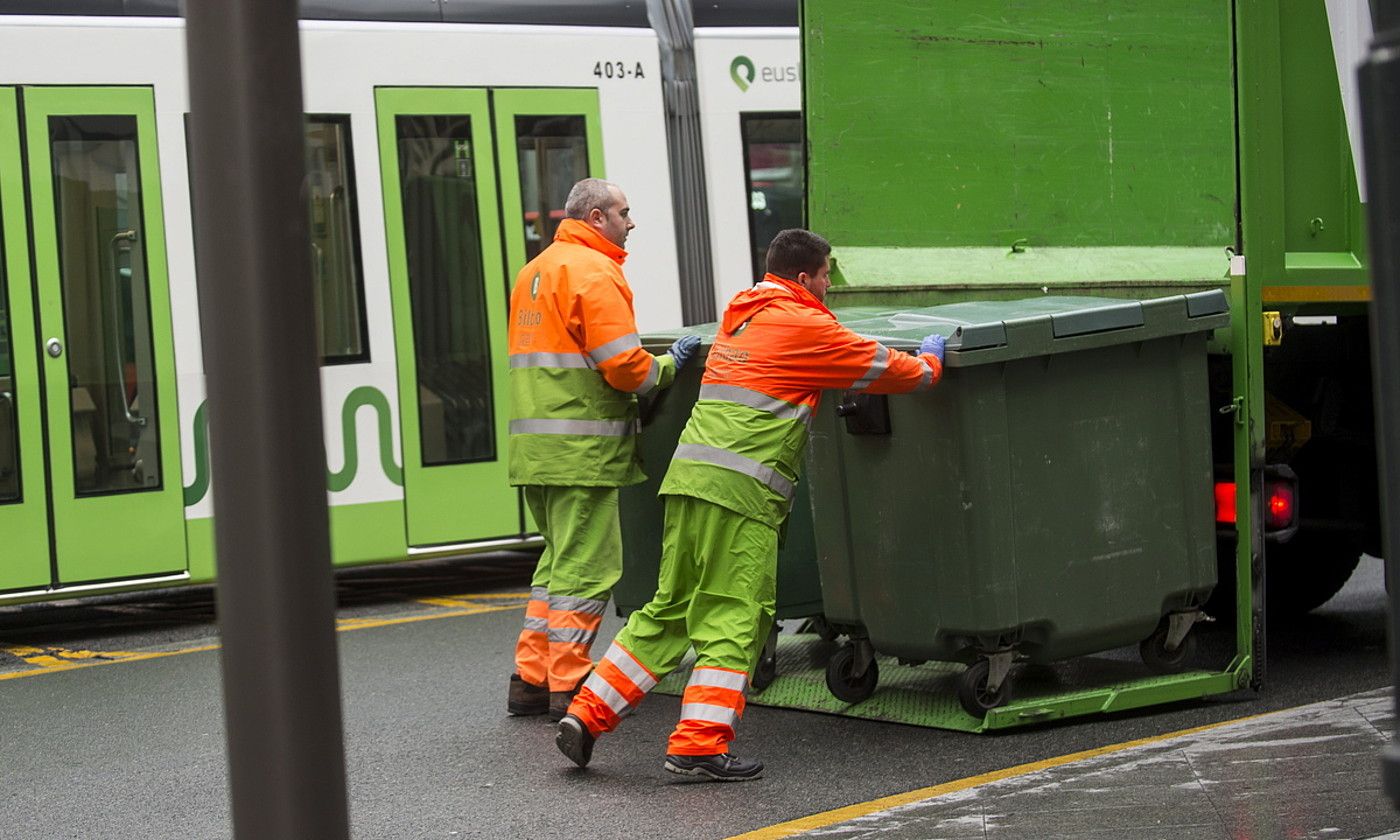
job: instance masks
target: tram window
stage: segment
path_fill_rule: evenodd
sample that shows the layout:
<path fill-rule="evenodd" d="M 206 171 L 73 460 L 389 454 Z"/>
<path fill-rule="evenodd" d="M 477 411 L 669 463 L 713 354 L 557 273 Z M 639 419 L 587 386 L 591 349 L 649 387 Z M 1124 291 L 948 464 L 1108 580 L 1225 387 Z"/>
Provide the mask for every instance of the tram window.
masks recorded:
<path fill-rule="evenodd" d="M 317 344 L 323 365 L 369 362 L 362 267 L 349 116 L 316 114 L 305 117 L 306 195 L 308 211 L 311 262 L 317 329 Z M 190 116 L 186 115 L 187 148 Z M 190 178 L 193 183 L 194 170 L 191 165 Z"/>
<path fill-rule="evenodd" d="M 740 122 L 748 200 L 748 212 L 754 280 L 763 278 L 767 245 L 780 230 L 804 226 L 804 202 L 805 170 L 803 125 L 799 112 L 741 114 Z"/>
<path fill-rule="evenodd" d="M 66 346 L 64 350 L 69 379 L 73 461 L 77 494 L 88 495 L 159 489 L 161 473 L 157 408 L 136 121 L 132 116 L 53 116 L 48 119 Z"/>
<path fill-rule="evenodd" d="M 478 200 L 470 117 L 464 115 L 399 116 L 395 121 L 418 388 L 421 450 L 424 466 L 495 460 L 495 409 L 492 387 L 492 352 L 489 338 Z"/>
<path fill-rule="evenodd" d="M 17 501 L 19 496 L 18 433 L 18 416 L 16 410 L 14 376 L 10 337 L 10 321 L 4 262 L 4 250 L 0 247 L 0 502 Z"/>
<path fill-rule="evenodd" d="M 318 344 L 324 365 L 368 361 L 366 325 L 349 115 L 308 115 L 305 122 L 307 185 L 306 190 L 309 212 L 310 246 L 318 330 Z"/>
<path fill-rule="evenodd" d="M 527 260 L 532 259 L 552 242 L 554 234 L 564 215 L 564 206 L 572 184 L 589 176 L 585 118 L 580 115 L 522 116 L 515 117 L 515 127 Z"/>

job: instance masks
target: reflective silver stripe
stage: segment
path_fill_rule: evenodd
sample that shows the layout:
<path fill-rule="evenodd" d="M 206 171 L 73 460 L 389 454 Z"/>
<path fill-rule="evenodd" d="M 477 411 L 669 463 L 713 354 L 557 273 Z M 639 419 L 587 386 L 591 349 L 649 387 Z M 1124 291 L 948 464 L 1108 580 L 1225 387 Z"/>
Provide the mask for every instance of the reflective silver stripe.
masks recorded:
<path fill-rule="evenodd" d="M 691 678 L 687 684 L 687 688 L 695 686 L 706 686 L 722 688 L 737 691 L 743 691 L 747 680 L 747 675 L 743 673 L 711 668 L 698 668 L 693 671 Z"/>
<path fill-rule="evenodd" d="M 524 630 L 532 632 L 545 633 L 548 631 L 547 618 L 541 617 L 527 616 L 524 621 Z"/>
<path fill-rule="evenodd" d="M 779 284 L 764 280 L 756 284 L 755 288 L 773 289 L 780 290 L 784 290 L 785 287 Z"/>
<path fill-rule="evenodd" d="M 877 349 L 870 367 L 860 379 L 851 386 L 851 390 L 861 390 L 866 388 L 881 376 L 888 367 L 891 352 L 884 344 L 877 344 Z"/>
<path fill-rule="evenodd" d="M 549 606 L 551 610 L 578 612 L 594 615 L 603 615 L 607 604 L 606 600 L 587 599 L 574 596 L 549 596 Z"/>
<path fill-rule="evenodd" d="M 718 705 L 702 703 L 684 703 L 681 708 L 680 718 L 684 720 L 696 720 L 725 725 L 733 728 L 739 719 L 739 715 L 734 709 Z"/>
<path fill-rule="evenodd" d="M 549 593 L 547 588 L 543 587 L 532 587 L 530 595 L 531 600 L 547 601 L 549 598 Z"/>
<path fill-rule="evenodd" d="M 590 644 L 597 635 L 597 631 L 578 628 L 548 628 L 547 633 L 549 643 Z"/>
<path fill-rule="evenodd" d="M 509 430 L 510 434 L 546 434 L 624 437 L 636 433 L 638 424 L 633 420 L 577 420 L 555 419 L 516 419 L 509 422 Z"/>
<path fill-rule="evenodd" d="M 605 679 L 599 676 L 596 671 L 586 679 L 583 687 L 591 691 L 607 704 L 618 717 L 624 716 L 630 712 L 631 708 L 624 697 Z"/>
<path fill-rule="evenodd" d="M 642 346 L 637 333 L 631 333 L 608 342 L 592 350 L 588 354 L 595 366 L 611 358 L 621 352 Z"/>
<path fill-rule="evenodd" d="M 655 686 L 657 681 L 622 647 L 614 643 L 608 650 L 603 658 L 613 663 L 641 692 L 648 692 Z"/>
<path fill-rule="evenodd" d="M 924 390 L 932 387 L 933 373 L 932 367 L 927 362 L 922 359 L 917 359 L 923 371 L 921 378 L 916 390 Z"/>
<path fill-rule="evenodd" d="M 590 359 L 581 353 L 566 353 L 532 352 L 512 354 L 509 357 L 509 368 L 541 368 L 591 369 L 593 366 Z"/>
<path fill-rule="evenodd" d="M 659 381 L 660 375 L 661 365 L 659 361 L 656 357 L 652 356 L 650 365 L 647 373 L 642 382 L 630 392 L 640 396 L 645 396 L 654 390 Z"/>
<path fill-rule="evenodd" d="M 738 386 L 727 385 L 707 384 L 702 386 L 699 393 L 699 398 L 732 402 L 769 413 L 780 419 L 794 419 L 808 422 L 812 409 L 807 405 L 796 405 L 760 392 Z"/>
<path fill-rule="evenodd" d="M 794 484 L 771 467 L 747 457 L 727 450 L 700 444 L 684 443 L 677 446 L 673 458 L 708 463 L 755 478 L 786 499 L 791 500 L 794 494 Z"/>

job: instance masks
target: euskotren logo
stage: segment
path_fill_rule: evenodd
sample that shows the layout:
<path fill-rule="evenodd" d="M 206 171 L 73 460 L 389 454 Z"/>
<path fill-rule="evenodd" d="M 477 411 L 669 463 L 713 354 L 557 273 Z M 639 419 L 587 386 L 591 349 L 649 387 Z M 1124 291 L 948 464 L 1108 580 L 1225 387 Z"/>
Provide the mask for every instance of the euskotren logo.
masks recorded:
<path fill-rule="evenodd" d="M 744 55 L 738 55 L 731 61 L 730 70 L 731 78 L 742 93 L 760 82 L 766 85 L 774 83 L 798 83 L 800 76 L 798 66 L 794 64 L 757 66 L 752 59 Z"/>
<path fill-rule="evenodd" d="M 756 78 L 756 69 L 754 64 L 747 56 L 739 55 L 732 60 L 730 68 L 731 77 L 741 91 L 746 91 Z"/>

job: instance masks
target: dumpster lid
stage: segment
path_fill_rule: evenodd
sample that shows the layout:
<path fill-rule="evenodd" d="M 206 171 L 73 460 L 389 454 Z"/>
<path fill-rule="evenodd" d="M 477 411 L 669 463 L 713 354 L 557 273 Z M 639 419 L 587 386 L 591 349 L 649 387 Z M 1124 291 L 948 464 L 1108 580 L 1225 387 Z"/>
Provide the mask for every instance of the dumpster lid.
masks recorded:
<path fill-rule="evenodd" d="M 1228 324 L 1228 303 L 1224 292 L 1219 289 L 1147 300 L 1131 300 L 1081 296 L 1053 296 L 1007 301 L 975 301 L 912 309 L 865 306 L 843 309 L 836 312 L 844 325 L 861 334 L 901 349 L 915 348 L 926 334 L 937 332 L 948 338 L 947 351 L 958 353 L 1004 348 L 1012 352 L 997 357 L 1026 356 L 1077 349 L 1081 346 L 1052 346 L 1057 341 L 1114 334 L 1123 342 L 1210 330 Z"/>
<path fill-rule="evenodd" d="M 902 309 L 879 306 L 855 306 L 834 311 L 840 321 L 853 331 L 899 349 L 915 349 L 926 335 L 937 332 L 948 338 L 947 351 L 959 353 L 1005 348 L 1012 354 L 998 353 L 998 359 L 1066 351 L 1079 346 L 1051 347 L 1052 342 L 1115 333 L 1122 342 L 1211 330 L 1228 324 L 1228 301 L 1222 289 L 1143 300 L 1064 295 L 1005 301 L 970 301 L 929 307 Z M 652 352 L 661 352 L 682 335 L 699 335 L 705 348 L 714 342 L 719 323 L 713 322 L 648 333 L 641 338 L 644 346 Z"/>

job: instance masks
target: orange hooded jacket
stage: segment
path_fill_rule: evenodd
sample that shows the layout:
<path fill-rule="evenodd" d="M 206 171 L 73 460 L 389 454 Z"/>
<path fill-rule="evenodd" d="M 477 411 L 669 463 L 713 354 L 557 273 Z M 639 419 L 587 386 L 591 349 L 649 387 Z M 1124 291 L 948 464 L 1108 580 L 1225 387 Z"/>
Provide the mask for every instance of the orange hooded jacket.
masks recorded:
<path fill-rule="evenodd" d="M 932 387 L 942 376 L 942 363 L 932 354 L 914 356 L 862 337 L 840 324 L 832 313 L 807 290 L 789 280 L 768 273 L 761 282 L 733 297 L 724 314 L 718 335 L 708 354 L 700 395 L 660 489 L 661 494 L 687 495 L 705 499 L 777 528 L 786 517 L 799 475 L 811 420 L 817 410 L 822 390 L 865 390 L 872 393 L 903 393 Z"/>
<path fill-rule="evenodd" d="M 521 270 L 512 291 L 508 332 L 511 396 L 509 474 L 512 485 L 622 486 L 645 480 L 635 450 L 638 396 L 668 385 L 674 376 L 674 361 L 669 355 L 655 356 L 640 347 L 630 290 L 620 268 L 627 253 L 580 219 L 564 219 L 551 245 Z"/>

